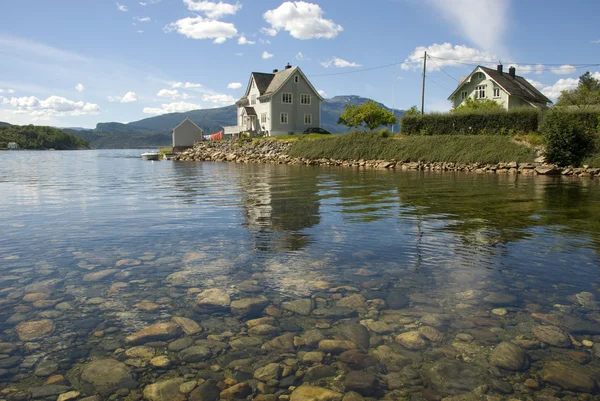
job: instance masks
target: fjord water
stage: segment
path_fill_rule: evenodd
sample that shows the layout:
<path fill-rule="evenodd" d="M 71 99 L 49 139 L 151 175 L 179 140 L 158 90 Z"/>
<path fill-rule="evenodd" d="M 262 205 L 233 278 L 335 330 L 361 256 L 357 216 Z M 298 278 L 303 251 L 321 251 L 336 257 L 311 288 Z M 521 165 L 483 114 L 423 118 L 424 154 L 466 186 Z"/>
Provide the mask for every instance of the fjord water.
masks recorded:
<path fill-rule="evenodd" d="M 598 181 L 555 177 L 373 170 L 251 164 L 141 161 L 138 150 L 59 152 L 0 152 L 0 399 L 45 398 L 72 390 L 113 399 L 137 399 L 146 385 L 172 379 L 169 396 L 148 399 L 200 399 L 213 385 L 225 399 L 264 393 L 284 397 L 296 386 L 310 383 L 342 394 L 351 390 L 372 397 L 436 399 L 465 393 L 522 399 L 530 396 L 572 399 L 596 392 L 600 369 L 600 308 L 598 303 L 600 275 L 600 188 Z M 105 378 L 109 371 L 118 372 L 116 382 Z M 140 333 L 134 333 L 157 323 L 168 323 Z M 351 342 L 321 342 L 327 339 Z"/>

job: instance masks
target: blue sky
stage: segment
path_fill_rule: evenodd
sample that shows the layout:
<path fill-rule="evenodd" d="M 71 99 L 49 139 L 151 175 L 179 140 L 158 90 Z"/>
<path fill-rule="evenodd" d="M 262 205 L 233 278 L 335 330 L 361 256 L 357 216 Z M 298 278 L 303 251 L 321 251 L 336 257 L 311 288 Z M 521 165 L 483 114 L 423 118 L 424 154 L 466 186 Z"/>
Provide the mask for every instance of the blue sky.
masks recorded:
<path fill-rule="evenodd" d="M 354 94 L 372 98 L 391 107 L 406 108 L 420 103 L 422 52 L 426 49 L 433 58 L 428 60 L 425 111 L 445 111 L 451 106 L 446 99 L 456 86 L 456 80 L 470 72 L 475 64 L 495 65 L 500 59 L 506 67 L 516 65 L 517 73 L 529 79 L 553 100 L 562 90 L 576 85 L 578 76 L 587 70 L 600 74 L 600 67 L 585 64 L 600 64 L 600 2 L 593 0 L 574 0 L 567 5 L 559 0 L 370 0 L 321 0 L 317 2 L 290 2 L 265 0 L 213 1 L 190 0 L 93 0 L 15 1 L 0 0 L 0 121 L 82 127 L 94 127 L 97 122 L 129 122 L 163 113 L 225 106 L 243 95 L 251 71 L 269 72 L 286 64 L 299 65 L 325 97 Z"/>

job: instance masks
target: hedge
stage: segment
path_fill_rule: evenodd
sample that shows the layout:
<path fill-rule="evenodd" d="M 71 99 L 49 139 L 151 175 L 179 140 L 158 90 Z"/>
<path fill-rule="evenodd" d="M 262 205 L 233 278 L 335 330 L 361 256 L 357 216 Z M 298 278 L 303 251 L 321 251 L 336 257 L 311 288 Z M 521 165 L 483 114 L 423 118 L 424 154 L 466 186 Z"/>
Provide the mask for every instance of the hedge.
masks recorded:
<path fill-rule="evenodd" d="M 567 109 L 553 108 L 544 113 L 540 123 L 539 130 L 543 135 L 554 129 L 553 127 L 557 125 L 574 127 L 576 130 L 587 133 L 593 133 L 598 132 L 598 127 L 600 115 L 600 109 L 596 108 L 592 109 Z"/>
<path fill-rule="evenodd" d="M 481 111 L 454 113 L 441 113 L 427 114 L 423 116 L 404 116 L 401 121 L 401 133 L 407 135 L 513 135 L 520 132 L 532 132 L 537 131 L 541 113 L 535 109 L 530 109 L 520 109 L 512 111 Z"/>

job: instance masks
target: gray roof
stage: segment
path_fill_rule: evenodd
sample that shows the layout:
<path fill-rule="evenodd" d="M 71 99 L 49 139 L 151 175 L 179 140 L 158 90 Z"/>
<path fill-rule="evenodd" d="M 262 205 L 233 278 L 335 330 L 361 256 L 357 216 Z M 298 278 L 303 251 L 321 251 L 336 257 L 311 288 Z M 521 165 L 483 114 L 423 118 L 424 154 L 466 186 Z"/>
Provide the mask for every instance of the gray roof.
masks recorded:
<path fill-rule="evenodd" d="M 260 94 L 261 95 L 263 95 L 267 90 L 274 78 L 278 73 L 265 73 L 253 72 L 252 75 L 255 81 Z"/>
<path fill-rule="evenodd" d="M 254 108 L 255 107 L 244 107 L 245 110 L 248 116 L 257 116 L 257 114 Z"/>
<path fill-rule="evenodd" d="M 506 72 L 500 72 L 495 69 L 479 66 L 479 67 L 511 95 L 517 96 L 535 103 L 551 103 L 553 102 L 544 95 L 523 77 L 517 75 L 513 78 Z"/>
<path fill-rule="evenodd" d="M 261 95 L 269 95 L 274 93 L 282 87 L 289 77 L 294 73 L 295 73 L 298 67 L 291 68 L 287 68 L 276 73 L 271 75 L 274 75 L 265 92 L 263 93 L 261 90 Z"/>
<path fill-rule="evenodd" d="M 250 89 L 250 84 L 253 78 L 256 84 L 260 94 L 258 98 L 262 100 L 269 97 L 277 92 L 287 81 L 293 74 L 299 71 L 306 78 L 299 68 L 298 66 L 284 69 L 275 73 L 266 73 L 252 72 L 250 82 L 247 87 L 246 94 L 235 103 L 240 106 L 247 104 L 247 95 Z M 307 79 L 308 84 L 314 91 L 316 96 L 322 101 L 322 97 Z"/>

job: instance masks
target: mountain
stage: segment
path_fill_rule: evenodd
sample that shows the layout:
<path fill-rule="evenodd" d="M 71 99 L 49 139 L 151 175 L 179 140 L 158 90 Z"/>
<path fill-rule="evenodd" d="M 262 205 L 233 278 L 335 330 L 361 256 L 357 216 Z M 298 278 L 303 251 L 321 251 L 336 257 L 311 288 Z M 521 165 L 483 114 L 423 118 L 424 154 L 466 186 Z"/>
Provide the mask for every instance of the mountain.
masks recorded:
<path fill-rule="evenodd" d="M 171 113 L 148 118 L 126 124 L 114 122 L 98 123 L 95 129 L 91 130 L 63 129 L 64 131 L 82 138 L 89 142 L 93 148 L 135 148 L 167 146 L 171 144 L 171 130 L 186 118 L 191 119 L 208 134 L 220 131 L 222 127 L 236 125 L 236 105 L 224 106 L 226 107 L 190 111 L 179 113 Z M 347 103 L 358 105 L 362 104 L 369 99 L 353 95 L 337 96 L 323 101 L 321 112 L 321 127 L 333 133 L 343 133 L 348 131 L 347 127 L 337 124 L 338 119 Z M 395 115 L 400 118 L 404 115 L 404 110 L 395 110 Z M 378 103 L 382 107 L 391 110 L 382 104 Z"/>
<path fill-rule="evenodd" d="M 0 120 L 0 126 L 11 126 L 11 124 L 5 122 L 1 122 Z"/>
<path fill-rule="evenodd" d="M 17 143 L 20 149 L 36 149 L 40 150 L 47 149 L 65 150 L 76 149 L 89 149 L 89 145 L 85 140 L 55 128 L 46 126 L 35 126 L 31 125 L 21 126 L 6 124 L 0 124 L 0 148 L 6 148 L 8 143 L 13 142 Z"/>

